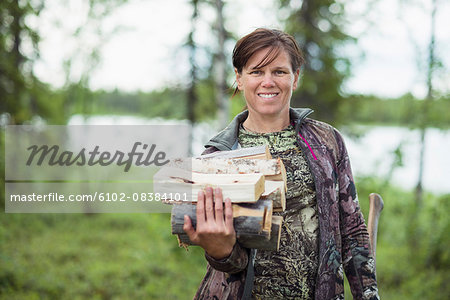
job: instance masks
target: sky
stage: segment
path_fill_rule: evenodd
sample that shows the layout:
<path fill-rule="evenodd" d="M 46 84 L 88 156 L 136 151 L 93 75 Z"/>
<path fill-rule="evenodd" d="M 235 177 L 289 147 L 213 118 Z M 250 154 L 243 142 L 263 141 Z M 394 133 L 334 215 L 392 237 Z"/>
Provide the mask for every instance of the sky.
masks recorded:
<path fill-rule="evenodd" d="M 42 80 L 58 87 L 63 86 L 66 77 L 62 63 L 69 57 L 73 58 L 69 78 L 76 81 L 83 73 L 89 74 L 90 86 L 95 89 L 119 89 L 128 91 L 160 89 L 168 85 L 181 84 L 188 81 L 188 57 L 181 47 L 191 27 L 191 8 L 187 0 L 130 0 L 102 21 L 86 23 L 85 17 L 87 9 L 86 1 L 70 0 L 66 4 L 56 0 L 46 0 L 46 8 L 39 17 L 30 20 L 31 25 L 38 27 L 42 38 L 40 45 L 40 58 L 35 65 L 35 74 Z M 373 94 L 383 97 L 397 97 L 411 91 L 416 97 L 426 97 L 426 48 L 430 38 L 430 22 L 431 0 L 375 0 L 369 10 L 368 1 L 341 1 L 346 3 L 345 10 L 348 16 L 347 32 L 359 39 L 356 45 L 350 45 L 341 51 L 352 60 L 352 75 L 343 87 L 344 91 L 351 93 Z M 287 11 L 278 10 L 274 0 L 227 0 L 224 9 L 227 30 L 241 36 L 259 27 L 283 28 L 281 21 L 286 17 Z M 436 53 L 448 70 L 450 66 L 450 36 L 450 2 L 442 0 L 437 0 L 439 6 L 436 25 Z M 197 25 L 198 32 L 195 38 L 200 45 L 211 45 L 211 26 L 215 18 L 215 11 L 202 4 Z M 450 72 L 439 71 L 435 84 L 438 89 L 445 92 L 450 92 Z M 91 48 L 98 46 L 100 61 L 94 69 L 91 62 L 85 59 Z M 99 27 L 104 33 L 105 39 L 100 40 L 95 32 Z M 76 28 L 81 25 L 83 29 L 78 37 L 74 33 Z M 199 65 L 206 54 L 201 52 L 199 58 Z M 300 5 L 301 0 L 292 2 L 294 6 Z M 233 45 L 227 45 L 227 51 L 231 52 Z M 117 33 L 112 30 L 119 27 Z"/>

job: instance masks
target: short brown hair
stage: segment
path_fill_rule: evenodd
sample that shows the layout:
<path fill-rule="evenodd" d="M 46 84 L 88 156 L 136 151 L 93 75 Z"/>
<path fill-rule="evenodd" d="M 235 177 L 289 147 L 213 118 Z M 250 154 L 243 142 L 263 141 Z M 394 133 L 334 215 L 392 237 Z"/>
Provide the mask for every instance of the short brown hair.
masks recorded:
<path fill-rule="evenodd" d="M 243 68 L 251 57 L 253 55 L 258 51 L 263 49 L 270 48 L 268 53 L 256 67 L 259 68 L 263 67 L 269 64 L 274 60 L 275 60 L 281 50 L 285 50 L 289 54 L 292 70 L 294 73 L 303 65 L 304 61 L 303 54 L 294 38 L 290 35 L 282 31 L 275 29 L 259 28 L 238 40 L 233 50 L 232 57 L 233 66 L 237 69 L 238 73 L 241 73 Z M 234 93 L 235 95 L 238 91 L 237 87 Z"/>

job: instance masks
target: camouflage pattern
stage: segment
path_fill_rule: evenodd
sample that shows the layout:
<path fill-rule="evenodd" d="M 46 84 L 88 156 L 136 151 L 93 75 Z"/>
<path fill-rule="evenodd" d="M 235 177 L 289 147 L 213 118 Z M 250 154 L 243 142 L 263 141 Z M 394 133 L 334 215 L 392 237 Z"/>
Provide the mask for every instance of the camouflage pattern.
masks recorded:
<path fill-rule="evenodd" d="M 305 117 L 312 111 L 308 109 L 290 109 L 291 122 L 295 129 L 297 144 L 308 162 L 315 186 L 319 226 L 318 257 L 317 275 L 315 281 L 315 299 L 344 299 L 343 274 L 345 270 L 354 299 L 379 299 L 375 274 L 375 263 L 371 253 L 367 229 L 359 206 L 348 155 L 341 134 L 330 125 Z M 230 256 L 222 260 L 216 260 L 205 254 L 208 263 L 207 272 L 196 294 L 194 299 L 242 299 L 249 251 L 236 243 Z M 231 124 L 208 142 L 205 154 L 221 150 L 228 150 L 236 148 L 239 144 L 238 137 L 240 125 L 249 115 L 246 111 L 235 117 Z"/>
<path fill-rule="evenodd" d="M 314 181 L 307 162 L 301 150 L 298 146 L 294 127 L 291 125 L 283 131 L 263 134 L 253 133 L 241 128 L 238 135 L 239 143 L 242 147 L 251 147 L 265 144 L 269 146 L 270 152 L 274 158 L 281 158 L 286 168 L 287 180 L 286 211 L 273 214 L 283 216 L 283 223 L 279 251 L 266 251 L 258 250 L 255 260 L 255 276 L 252 297 L 256 299 L 313 299 L 318 265 L 318 219 L 316 195 Z"/>

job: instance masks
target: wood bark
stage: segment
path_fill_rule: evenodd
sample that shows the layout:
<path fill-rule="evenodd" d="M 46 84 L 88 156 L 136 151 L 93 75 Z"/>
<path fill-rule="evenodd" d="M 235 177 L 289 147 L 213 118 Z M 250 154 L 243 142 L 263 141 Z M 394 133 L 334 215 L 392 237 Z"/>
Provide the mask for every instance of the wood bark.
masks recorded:
<path fill-rule="evenodd" d="M 267 145 L 261 145 L 263 146 L 258 146 L 246 148 L 242 148 L 234 150 L 224 151 L 219 151 L 204 155 L 199 158 L 210 158 L 214 157 L 231 158 L 241 158 L 264 159 L 271 159 L 272 157 L 270 153 L 269 149 Z"/>
<path fill-rule="evenodd" d="M 281 172 L 285 171 L 284 166 L 280 158 L 276 159 L 269 159 L 229 158 L 214 157 L 206 159 L 200 158 L 174 159 L 168 165 L 172 167 L 180 168 L 186 170 L 200 173 L 213 174 L 243 174 L 258 173 L 282 180 L 283 176 Z"/>
<path fill-rule="evenodd" d="M 260 236 L 255 236 L 247 237 L 244 241 L 238 240 L 241 245 L 246 248 L 253 249 L 265 250 L 274 251 L 278 251 L 279 249 L 281 233 L 281 230 L 283 218 L 282 216 L 272 216 L 271 229 L 270 239 L 268 241 Z"/>

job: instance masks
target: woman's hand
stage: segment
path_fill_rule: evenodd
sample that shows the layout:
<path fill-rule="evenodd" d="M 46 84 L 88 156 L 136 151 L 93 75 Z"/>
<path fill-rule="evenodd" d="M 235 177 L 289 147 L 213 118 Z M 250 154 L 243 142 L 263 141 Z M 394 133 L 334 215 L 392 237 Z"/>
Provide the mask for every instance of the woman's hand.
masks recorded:
<path fill-rule="evenodd" d="M 191 220 L 186 214 L 184 217 L 184 224 L 183 228 L 192 242 L 200 246 L 205 250 L 207 254 L 215 259 L 222 259 L 228 257 L 231 253 L 236 242 L 236 234 L 233 225 L 233 218 L 231 201 L 228 197 L 225 202 L 225 212 L 223 209 L 223 198 L 221 188 L 215 188 L 213 197 L 213 189 L 210 187 L 206 187 L 205 192 L 201 191 L 198 194 L 198 198 L 196 211 L 197 223 L 196 229 L 193 228 Z"/>

